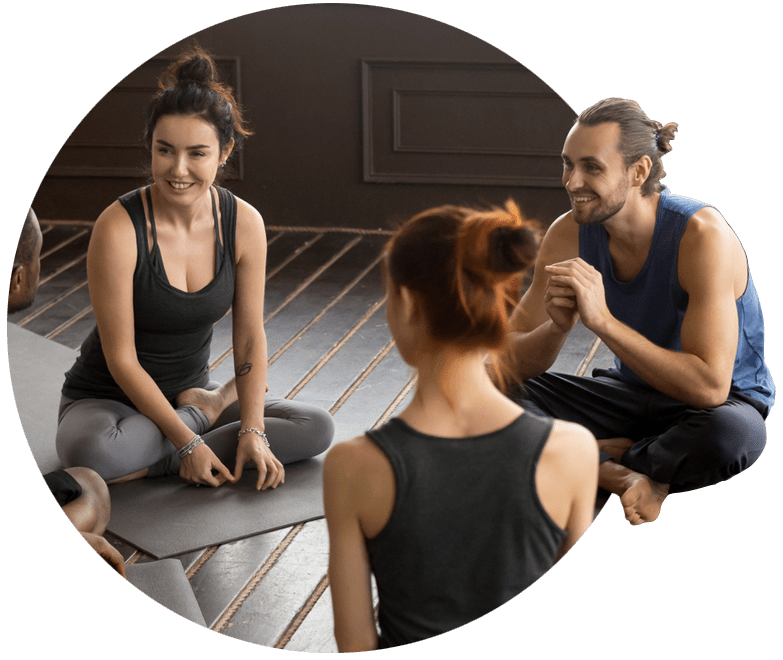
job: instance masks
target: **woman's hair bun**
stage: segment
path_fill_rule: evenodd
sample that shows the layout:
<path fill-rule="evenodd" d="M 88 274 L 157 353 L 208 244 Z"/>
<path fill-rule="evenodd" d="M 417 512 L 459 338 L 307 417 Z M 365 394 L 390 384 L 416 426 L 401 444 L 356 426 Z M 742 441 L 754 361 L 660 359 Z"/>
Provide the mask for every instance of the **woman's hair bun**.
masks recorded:
<path fill-rule="evenodd" d="M 488 210 L 475 210 L 467 214 L 461 229 L 457 247 L 457 264 L 459 268 L 471 273 L 475 278 L 486 281 L 490 285 L 512 274 L 525 270 L 534 262 L 537 255 L 540 231 L 536 223 L 523 218 L 517 204 L 510 198 L 503 207 L 494 207 Z"/>
<path fill-rule="evenodd" d="M 514 273 L 526 269 L 535 259 L 537 252 L 537 240 L 532 231 L 526 227 L 511 227 L 503 226 L 495 229 L 489 234 L 488 257 L 488 269 L 497 273 Z"/>
<path fill-rule="evenodd" d="M 174 72 L 178 84 L 184 84 L 193 83 L 201 85 L 208 86 L 214 83 L 218 80 L 218 75 L 216 69 L 212 60 L 205 57 L 200 54 L 192 54 L 187 59 L 178 61 L 174 66 Z"/>

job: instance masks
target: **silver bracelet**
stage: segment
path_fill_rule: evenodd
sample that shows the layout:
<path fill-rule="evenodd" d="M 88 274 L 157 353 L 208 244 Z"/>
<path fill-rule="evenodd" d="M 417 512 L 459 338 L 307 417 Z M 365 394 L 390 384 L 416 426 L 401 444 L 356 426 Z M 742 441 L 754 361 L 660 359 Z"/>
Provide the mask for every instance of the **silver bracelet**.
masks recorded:
<path fill-rule="evenodd" d="M 255 428 L 247 428 L 238 432 L 238 440 L 244 433 L 254 433 L 260 436 L 268 449 L 270 446 L 269 441 L 268 441 L 266 433 Z"/>
<path fill-rule="evenodd" d="M 203 438 L 199 435 L 195 435 L 188 443 L 178 450 L 178 455 L 180 459 L 192 453 L 195 448 L 204 443 Z"/>

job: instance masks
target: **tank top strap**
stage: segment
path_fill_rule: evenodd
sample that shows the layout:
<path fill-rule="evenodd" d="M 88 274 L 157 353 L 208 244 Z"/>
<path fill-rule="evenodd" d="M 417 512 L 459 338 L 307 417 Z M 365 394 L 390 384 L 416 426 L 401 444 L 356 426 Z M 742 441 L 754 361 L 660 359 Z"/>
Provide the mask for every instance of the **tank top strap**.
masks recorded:
<path fill-rule="evenodd" d="M 218 186 L 214 186 L 219 198 L 221 223 L 223 230 L 223 244 L 222 249 L 223 257 L 234 261 L 237 206 L 236 197 L 228 190 Z M 215 217 L 216 223 L 216 231 L 219 236 L 217 229 L 217 213 Z"/>
<path fill-rule="evenodd" d="M 528 439 L 525 447 L 529 452 L 532 464 L 532 472 L 535 473 L 535 468 L 545 445 L 548 440 L 553 428 L 554 422 L 553 418 L 540 416 L 534 414 L 527 411 L 517 420 L 520 424 L 519 428 L 519 432 L 524 434 Z M 533 481 L 533 487 L 535 490 L 535 484 Z"/>
<path fill-rule="evenodd" d="M 152 201 L 151 190 L 151 186 L 147 186 L 146 189 L 147 206 L 148 212 L 151 228 L 153 243 L 150 249 L 150 251 L 154 250 L 157 246 L 157 239 L 156 226 L 154 218 L 154 214 Z"/>
<path fill-rule="evenodd" d="M 142 198 L 142 189 L 138 188 L 119 197 L 119 201 L 130 217 L 136 233 L 138 268 L 148 261 L 149 249 L 147 237 L 146 220 Z"/>
<path fill-rule="evenodd" d="M 210 188 L 210 197 L 212 205 L 213 218 L 215 237 L 215 274 L 217 274 L 221 269 L 224 257 L 224 247 L 221 241 L 220 221 L 219 220 L 216 202 L 217 192 L 213 192 L 212 188 Z M 221 206 L 221 214 L 222 212 L 222 204 Z"/>

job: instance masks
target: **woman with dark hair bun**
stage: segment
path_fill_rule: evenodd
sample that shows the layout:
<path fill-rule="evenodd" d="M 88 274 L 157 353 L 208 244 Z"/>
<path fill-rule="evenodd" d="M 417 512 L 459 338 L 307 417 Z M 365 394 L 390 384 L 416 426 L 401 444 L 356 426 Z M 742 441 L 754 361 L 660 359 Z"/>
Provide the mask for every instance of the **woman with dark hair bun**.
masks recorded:
<path fill-rule="evenodd" d="M 170 66 L 149 108 L 145 137 L 151 156 L 151 184 L 122 196 L 102 213 L 94 226 L 87 257 L 88 283 L 97 325 L 84 342 L 75 364 L 66 374 L 57 433 L 57 451 L 65 466 L 89 466 L 109 482 L 176 473 L 193 484 L 216 486 L 239 479 L 246 463 L 258 467 L 257 489 L 276 488 L 285 478 L 284 464 L 325 452 L 334 434 L 331 416 L 322 408 L 286 400 L 265 400 L 267 348 L 263 322 L 266 240 L 262 218 L 254 208 L 214 183 L 238 142 L 250 134 L 230 89 L 219 82 L 213 60 L 207 52 L 196 48 Z M 213 324 L 231 309 L 233 313 L 233 346 L 235 377 L 222 386 L 210 380 L 209 359 Z"/>
<path fill-rule="evenodd" d="M 330 449 L 324 464 L 324 502 L 330 538 L 330 579 L 338 650 L 359 651 L 414 642 L 451 630 L 483 615 L 512 598 L 541 576 L 572 546 L 592 521 L 597 483 L 598 451 L 594 437 L 582 427 L 529 414 L 499 391 L 486 367 L 487 357 L 498 354 L 508 336 L 508 316 L 522 277 L 537 254 L 537 233 L 522 219 L 512 201 L 505 208 L 482 211 L 450 206 L 432 209 L 410 219 L 391 240 L 386 250 L 387 319 L 401 356 L 417 371 L 416 393 L 409 407 L 381 427 Z M 378 587 L 380 637 L 376 631 L 370 577 L 373 573 Z"/>

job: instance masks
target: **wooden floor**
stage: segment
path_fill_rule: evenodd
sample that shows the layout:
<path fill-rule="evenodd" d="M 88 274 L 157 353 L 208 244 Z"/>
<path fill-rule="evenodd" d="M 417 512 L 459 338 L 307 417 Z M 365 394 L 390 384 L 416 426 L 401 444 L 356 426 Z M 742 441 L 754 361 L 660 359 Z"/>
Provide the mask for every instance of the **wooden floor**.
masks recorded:
<path fill-rule="evenodd" d="M 388 236 L 381 232 L 268 228 L 268 255 L 265 325 L 268 339 L 270 396 L 292 398 L 313 403 L 330 411 L 336 423 L 335 443 L 349 438 L 386 420 L 411 397 L 415 379 L 395 348 L 386 323 L 380 257 Z M 209 627 L 225 635 L 266 646 L 312 652 L 334 652 L 330 593 L 326 574 L 328 554 L 327 530 L 323 519 L 179 556 Z M 42 221 L 44 239 L 40 288 L 32 307 L 9 317 L 9 321 L 76 350 L 95 322 L 86 285 L 86 252 L 91 225 Z M 605 364 L 610 354 L 582 327 L 567 346 L 555 366 L 564 371 L 583 373 L 591 362 Z M 211 360 L 213 376 L 221 382 L 232 376 L 231 343 L 231 312 L 215 326 Z M 153 560 L 107 533 L 128 564 Z"/>

